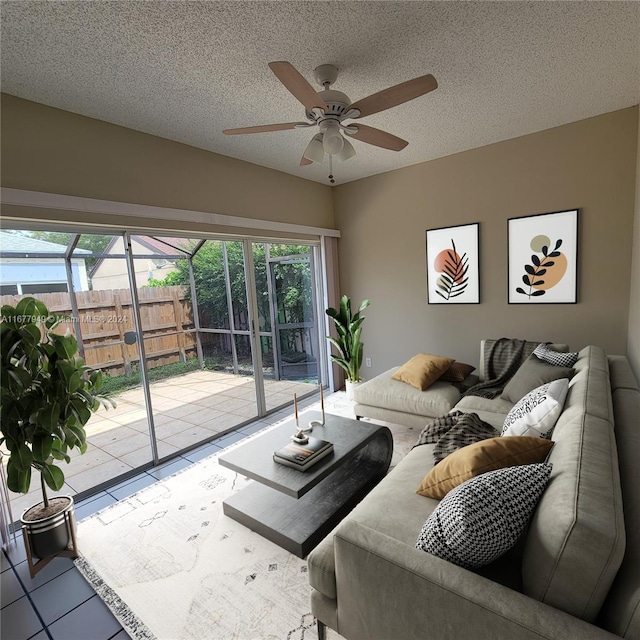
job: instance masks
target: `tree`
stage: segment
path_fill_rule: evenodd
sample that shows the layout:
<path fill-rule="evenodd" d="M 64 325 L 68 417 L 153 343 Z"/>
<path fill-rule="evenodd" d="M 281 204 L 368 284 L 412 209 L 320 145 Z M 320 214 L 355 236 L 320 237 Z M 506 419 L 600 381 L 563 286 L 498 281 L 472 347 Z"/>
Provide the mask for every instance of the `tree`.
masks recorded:
<path fill-rule="evenodd" d="M 11 491 L 25 494 L 29 491 L 32 468 L 41 473 L 41 488 L 45 507 L 49 506 L 46 485 L 57 491 L 64 485 L 64 474 L 58 465 L 58 461 L 70 462 L 69 451 L 77 447 L 82 454 L 87 449 L 85 425 L 101 403 L 108 407 L 116 405 L 101 395 L 102 372 L 85 365 L 85 361 L 77 355 L 78 345 L 73 335 L 58 335 L 53 331 L 63 317 L 53 316 L 42 302 L 26 296 L 14 308 L 5 304 L 1 310 L 2 361 L 1 376 L 0 412 L 2 419 L 0 444 L 5 444 L 10 453 L 7 469 L 7 485 Z"/>
<path fill-rule="evenodd" d="M 243 244 L 238 241 L 225 241 L 209 240 L 197 251 L 192 260 L 196 292 L 201 326 L 213 328 L 230 328 L 226 290 L 224 253 L 226 248 L 235 329 L 249 330 L 244 263 Z M 277 293 L 277 312 L 280 323 L 299 323 L 312 321 L 311 276 L 309 262 L 284 262 L 278 264 L 274 271 Z M 262 331 L 271 331 L 271 320 L 268 281 L 267 255 L 272 257 L 296 255 L 303 257 L 309 254 L 310 247 L 302 245 L 252 243 L 258 307 Z M 148 286 L 170 286 L 181 285 L 187 287 L 187 298 L 191 296 L 188 260 L 178 260 L 175 264 L 176 270 L 169 274 L 164 279 L 151 281 Z"/>
<path fill-rule="evenodd" d="M 67 247 L 76 234 L 66 232 L 50 231 L 19 231 L 13 233 L 66 246 Z M 109 236 L 85 233 L 81 234 L 76 248 L 88 250 L 95 254 L 102 254 L 113 237 Z M 86 257 L 85 260 L 87 270 L 90 270 L 99 258 Z"/>

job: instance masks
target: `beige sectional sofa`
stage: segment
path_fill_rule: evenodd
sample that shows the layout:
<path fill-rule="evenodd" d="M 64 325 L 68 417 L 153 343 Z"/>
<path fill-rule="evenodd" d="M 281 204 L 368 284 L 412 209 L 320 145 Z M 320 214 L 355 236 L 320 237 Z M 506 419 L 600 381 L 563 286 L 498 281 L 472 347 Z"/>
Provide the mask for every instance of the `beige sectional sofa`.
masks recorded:
<path fill-rule="evenodd" d="M 357 418 L 365 417 L 408 426 L 422 428 L 429 419 L 441 416 L 449 412 L 461 398 L 461 390 L 451 383 L 437 381 L 425 392 L 391 377 L 400 367 L 395 367 L 369 381 L 363 383 L 354 389 L 354 411 Z"/>
<path fill-rule="evenodd" d="M 422 428 L 427 420 L 441 416 L 449 412 L 461 400 L 462 392 L 478 382 L 484 380 L 485 347 L 489 353 L 491 347 L 497 340 L 481 340 L 478 371 L 459 384 L 437 381 L 426 390 L 422 391 L 392 378 L 400 367 L 396 366 L 370 380 L 358 385 L 354 390 L 354 412 L 357 418 L 365 417 L 413 427 Z M 567 344 L 553 344 L 552 347 L 557 351 L 569 351 Z M 528 354 L 532 351 L 537 342 L 528 343 Z M 493 411 L 499 412 L 494 403 Z"/>
<path fill-rule="evenodd" d="M 640 475 L 637 464 L 640 447 L 640 392 L 625 357 L 608 358 L 602 349 L 591 345 L 580 352 L 568 395 L 552 436 L 555 443 L 548 460 L 553 464 L 551 478 L 526 531 L 517 545 L 495 562 L 476 571 L 467 570 L 415 548 L 415 543 L 425 521 L 439 502 L 416 494 L 416 488 L 433 464 L 432 445 L 416 446 L 308 557 L 312 612 L 317 618 L 321 639 L 326 625 L 349 640 L 476 639 L 602 639 L 619 637 L 640 640 Z M 454 408 L 474 413 L 499 428 L 512 405 L 504 400 L 490 400 L 468 396 Z"/>

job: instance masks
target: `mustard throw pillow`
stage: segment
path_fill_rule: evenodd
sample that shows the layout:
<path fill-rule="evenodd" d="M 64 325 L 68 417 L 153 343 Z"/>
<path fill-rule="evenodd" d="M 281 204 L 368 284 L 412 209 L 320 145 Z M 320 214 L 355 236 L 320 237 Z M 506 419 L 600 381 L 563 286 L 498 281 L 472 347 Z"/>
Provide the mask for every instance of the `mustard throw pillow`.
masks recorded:
<path fill-rule="evenodd" d="M 430 354 L 420 353 L 413 357 L 403 365 L 392 375 L 392 379 L 407 383 L 422 391 L 426 389 L 438 379 L 450 366 L 454 361 L 454 359 Z"/>
<path fill-rule="evenodd" d="M 487 472 L 512 466 L 539 463 L 545 460 L 554 443 L 544 438 L 524 436 L 506 436 L 486 439 L 466 446 L 449 455 L 436 465 L 425 477 L 418 488 L 417 493 L 426 497 L 441 499 L 451 490 L 471 478 Z"/>

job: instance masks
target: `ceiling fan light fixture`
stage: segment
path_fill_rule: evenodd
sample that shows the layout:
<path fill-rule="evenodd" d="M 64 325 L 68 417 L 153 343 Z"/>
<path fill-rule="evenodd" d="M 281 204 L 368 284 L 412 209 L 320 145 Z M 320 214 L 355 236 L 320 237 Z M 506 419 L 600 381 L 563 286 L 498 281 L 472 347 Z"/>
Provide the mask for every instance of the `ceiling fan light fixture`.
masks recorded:
<path fill-rule="evenodd" d="M 307 159 L 320 164 L 323 162 L 324 155 L 323 138 L 323 134 L 316 134 L 309 143 L 306 148 L 303 154 L 303 157 L 307 158 Z"/>
<path fill-rule="evenodd" d="M 347 139 L 343 138 L 343 147 L 341 151 L 337 155 L 336 153 L 336 158 L 341 161 L 345 161 L 357 154 L 353 146 Z"/>
<path fill-rule="evenodd" d="M 331 155 L 340 153 L 342 151 L 344 144 L 344 139 L 341 133 L 339 125 L 337 121 L 326 121 L 322 123 L 321 129 L 323 132 L 323 146 L 325 152 Z"/>

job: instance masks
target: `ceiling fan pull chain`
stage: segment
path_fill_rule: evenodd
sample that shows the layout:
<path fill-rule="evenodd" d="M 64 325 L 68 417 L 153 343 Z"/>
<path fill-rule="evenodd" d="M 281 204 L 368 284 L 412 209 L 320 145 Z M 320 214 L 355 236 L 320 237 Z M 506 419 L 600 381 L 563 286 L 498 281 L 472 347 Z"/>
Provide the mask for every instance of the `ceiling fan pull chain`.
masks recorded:
<path fill-rule="evenodd" d="M 332 164 L 332 155 L 328 153 L 329 157 L 329 175 L 328 177 L 331 184 L 335 184 L 335 180 L 333 175 Z"/>

